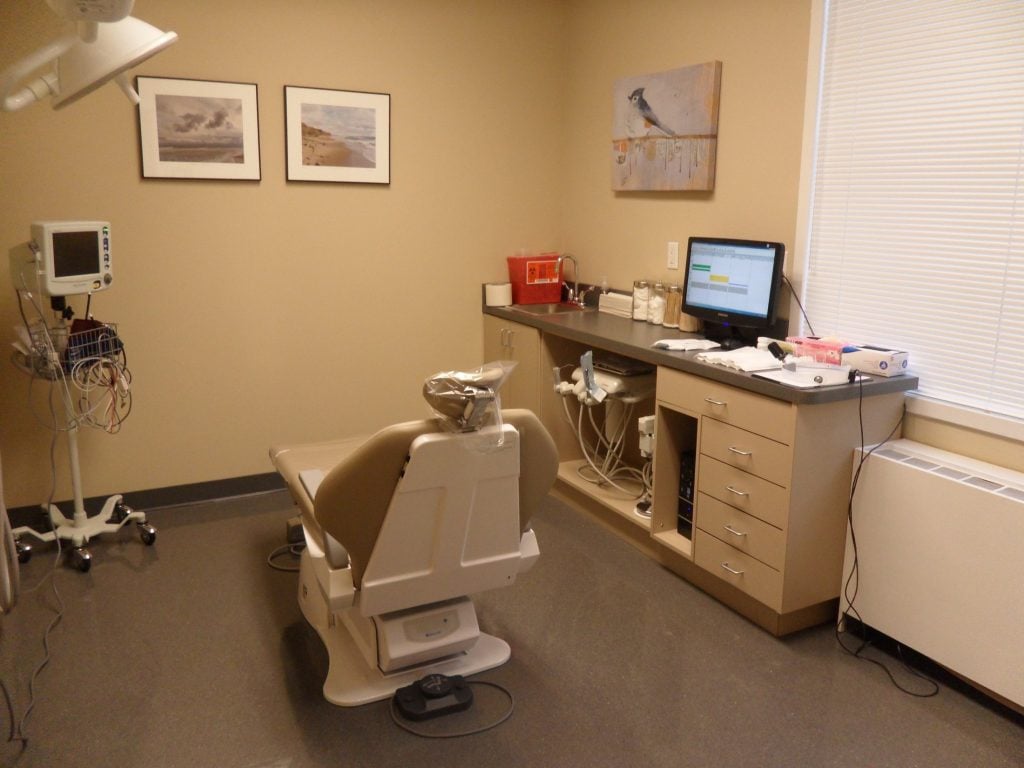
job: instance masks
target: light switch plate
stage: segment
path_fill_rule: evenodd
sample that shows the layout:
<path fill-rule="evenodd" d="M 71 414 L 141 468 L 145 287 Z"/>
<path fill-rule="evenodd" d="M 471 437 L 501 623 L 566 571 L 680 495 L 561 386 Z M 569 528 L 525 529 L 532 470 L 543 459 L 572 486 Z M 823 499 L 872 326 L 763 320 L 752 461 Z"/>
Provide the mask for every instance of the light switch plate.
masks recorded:
<path fill-rule="evenodd" d="M 679 243 L 676 241 L 669 241 L 667 245 L 667 268 L 672 269 L 679 269 Z"/>

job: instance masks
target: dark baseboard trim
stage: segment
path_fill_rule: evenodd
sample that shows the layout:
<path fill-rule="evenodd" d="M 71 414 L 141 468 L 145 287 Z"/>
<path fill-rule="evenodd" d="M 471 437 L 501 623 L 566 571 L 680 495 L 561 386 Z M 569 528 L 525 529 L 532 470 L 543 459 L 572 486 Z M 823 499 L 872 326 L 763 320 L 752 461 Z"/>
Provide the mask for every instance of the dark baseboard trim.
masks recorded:
<path fill-rule="evenodd" d="M 225 498 L 282 490 L 287 487 L 278 473 L 261 474 L 123 493 L 125 503 L 134 509 L 145 510 L 202 502 Z M 38 528 L 43 521 L 41 504 L 8 509 L 8 513 L 13 527 L 28 525 Z M 85 498 L 85 509 L 91 514 L 97 513 L 109 496 Z M 73 501 L 65 500 L 56 504 L 67 517 L 73 514 Z"/>

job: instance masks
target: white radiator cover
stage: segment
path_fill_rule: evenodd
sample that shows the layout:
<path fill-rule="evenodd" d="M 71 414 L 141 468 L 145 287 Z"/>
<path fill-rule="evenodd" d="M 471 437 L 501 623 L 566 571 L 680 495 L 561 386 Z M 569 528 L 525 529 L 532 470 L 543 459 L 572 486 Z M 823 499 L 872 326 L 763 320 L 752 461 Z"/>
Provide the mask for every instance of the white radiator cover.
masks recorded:
<path fill-rule="evenodd" d="M 852 616 L 1018 706 L 1024 706 L 1024 474 L 906 440 L 896 440 L 878 449 L 865 462 L 854 498 L 852 519 L 859 560 L 859 587 L 850 612 L 845 592 L 840 597 L 840 612 Z M 843 585 L 853 566 L 853 549 L 848 531 Z M 854 454 L 854 471 L 862 456 L 859 448 Z"/>

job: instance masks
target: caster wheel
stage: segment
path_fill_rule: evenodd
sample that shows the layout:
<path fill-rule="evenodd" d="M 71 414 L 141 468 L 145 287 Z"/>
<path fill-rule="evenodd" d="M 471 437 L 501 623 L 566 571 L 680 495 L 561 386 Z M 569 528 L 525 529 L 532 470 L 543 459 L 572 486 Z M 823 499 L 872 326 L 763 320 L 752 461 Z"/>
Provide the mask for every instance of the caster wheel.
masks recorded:
<path fill-rule="evenodd" d="M 84 573 L 89 571 L 91 567 L 91 553 L 83 547 L 78 547 L 71 549 L 69 554 L 70 560 L 70 564 L 78 570 Z"/>
<path fill-rule="evenodd" d="M 141 539 L 143 543 L 149 546 L 153 545 L 156 539 L 157 533 L 156 529 L 151 524 L 139 522 L 138 525 Z"/>
<path fill-rule="evenodd" d="M 133 511 L 133 509 L 122 501 L 115 505 L 111 519 L 113 523 L 118 524 L 125 520 Z"/>
<path fill-rule="evenodd" d="M 28 563 L 30 561 L 32 554 L 32 545 L 23 542 L 19 539 L 15 539 L 15 543 L 18 561 L 22 564 Z"/>

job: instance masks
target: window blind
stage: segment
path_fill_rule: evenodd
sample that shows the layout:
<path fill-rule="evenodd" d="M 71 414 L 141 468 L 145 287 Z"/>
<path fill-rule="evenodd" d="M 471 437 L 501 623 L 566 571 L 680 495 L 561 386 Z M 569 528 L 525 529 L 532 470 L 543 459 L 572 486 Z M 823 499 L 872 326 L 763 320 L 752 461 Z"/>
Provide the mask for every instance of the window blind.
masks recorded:
<path fill-rule="evenodd" d="M 1011 0 L 827 0 L 804 288 L 805 306 L 817 334 L 908 350 L 921 393 L 938 399 L 1024 419 L 1024 1 Z"/>

